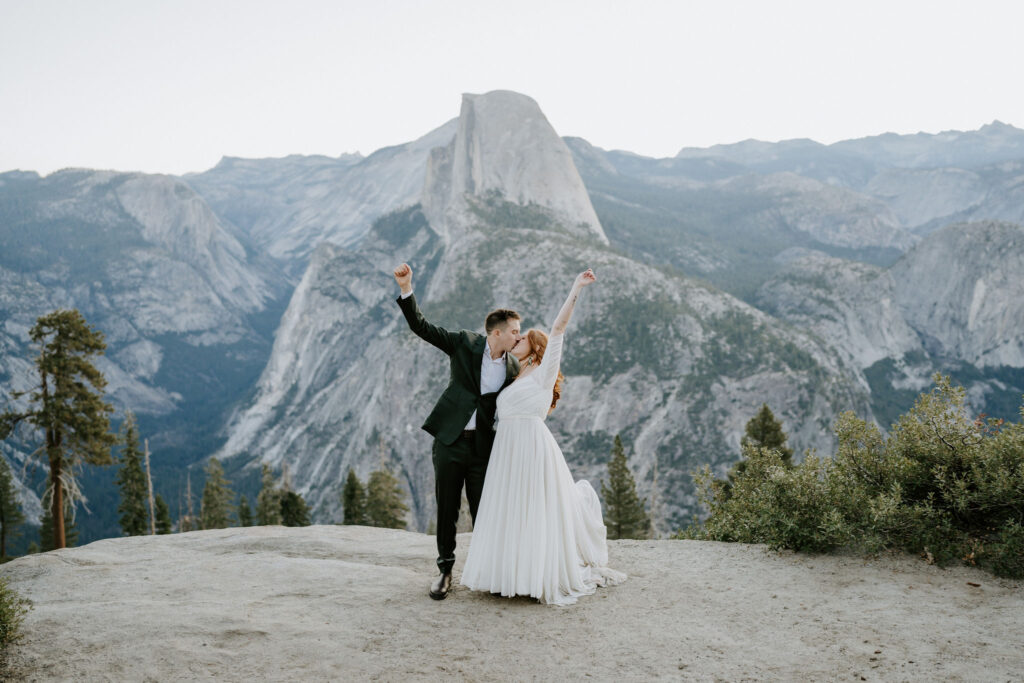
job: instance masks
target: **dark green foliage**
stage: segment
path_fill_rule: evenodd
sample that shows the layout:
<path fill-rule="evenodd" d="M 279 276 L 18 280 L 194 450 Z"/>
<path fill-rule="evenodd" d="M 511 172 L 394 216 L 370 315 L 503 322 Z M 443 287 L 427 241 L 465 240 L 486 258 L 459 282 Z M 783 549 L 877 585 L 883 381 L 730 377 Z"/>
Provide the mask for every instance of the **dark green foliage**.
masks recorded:
<path fill-rule="evenodd" d="M 393 247 L 399 247 L 409 244 L 412 239 L 421 229 L 429 227 L 429 223 L 422 211 L 421 205 L 417 204 L 411 207 L 397 210 L 380 217 L 374 222 L 371 234 L 388 243 Z"/>
<path fill-rule="evenodd" d="M 311 525 L 310 515 L 308 507 L 302 496 L 296 492 L 291 490 L 286 490 L 281 493 L 280 500 L 280 509 L 282 524 L 290 527 L 307 526 Z"/>
<path fill-rule="evenodd" d="M 991 563 L 993 572 L 1001 576 L 1019 578 L 1024 578 L 1024 526 L 1021 522 L 1014 520 L 1008 520 L 998 531 L 988 550 L 992 558 Z"/>
<path fill-rule="evenodd" d="M 39 548 L 41 552 L 47 552 L 55 549 L 53 516 L 49 507 L 44 506 L 40 529 L 40 539 Z M 65 505 L 64 523 L 65 543 L 64 547 L 68 548 L 73 547 L 77 544 L 78 534 L 69 505 Z"/>
<path fill-rule="evenodd" d="M 157 534 L 170 534 L 172 531 L 172 522 L 169 507 L 160 494 L 156 494 L 154 506 L 155 510 L 155 525 Z"/>
<path fill-rule="evenodd" d="M 119 458 L 121 465 L 115 480 L 120 490 L 121 500 L 118 509 L 122 533 L 127 536 L 143 535 L 149 532 L 147 503 L 148 497 L 148 488 L 143 465 L 143 453 L 139 446 L 138 435 L 134 414 L 128 412 L 122 425 L 121 438 L 122 450 Z"/>
<path fill-rule="evenodd" d="M 768 405 L 764 402 L 757 415 L 748 422 L 745 427 L 745 434 L 740 443 L 745 447 L 773 449 L 780 454 L 783 463 L 792 463 L 792 450 L 786 446 L 787 436 L 783 430 L 781 421 L 777 420 Z"/>
<path fill-rule="evenodd" d="M 526 230 L 536 230 L 569 234 L 567 230 L 552 216 L 550 211 L 539 205 L 533 203 L 525 205 L 509 201 L 496 189 L 490 189 L 483 197 L 472 198 L 469 205 L 470 211 L 485 225 L 488 232 L 504 229 Z"/>
<path fill-rule="evenodd" d="M 17 424 L 23 420 L 40 430 L 44 444 L 37 452 L 48 460 L 50 474 L 48 491 L 44 497 L 57 523 L 52 525 L 53 547 L 65 547 L 67 542 L 62 511 L 80 497 L 74 475 L 82 464 L 107 465 L 112 463 L 111 448 L 117 438 L 109 432 L 109 415 L 114 409 L 102 400 L 106 380 L 89 360 L 91 356 L 104 353 L 105 345 L 102 333 L 90 328 L 78 310 L 59 310 L 39 318 L 30 331 L 30 338 L 40 349 L 36 362 L 40 382 L 30 395 L 31 411 L 24 413 L 8 412 L 0 415 L 0 439 L 6 439 Z M 28 392 L 13 392 L 13 397 L 18 398 Z M 65 494 L 70 494 L 72 500 L 64 501 Z"/>
<path fill-rule="evenodd" d="M 367 486 L 367 497 L 366 510 L 367 520 L 370 526 L 400 529 L 406 529 L 405 516 L 409 509 L 404 502 L 406 493 L 401 487 L 398 480 L 390 470 L 386 467 L 371 473 Z"/>
<path fill-rule="evenodd" d="M 241 527 L 248 527 L 253 526 L 254 520 L 253 513 L 250 507 L 246 496 L 242 495 L 238 504 L 237 513 L 238 520 Z"/>
<path fill-rule="evenodd" d="M 200 520 L 202 529 L 218 529 L 227 527 L 231 524 L 230 507 L 234 494 L 228 486 L 230 482 L 225 478 L 223 468 L 217 458 L 210 458 L 206 468 L 206 480 L 202 497 Z"/>
<path fill-rule="evenodd" d="M 20 504 L 20 500 L 14 485 L 13 477 L 6 459 L 0 456 L 0 561 L 7 556 L 7 541 L 18 535 L 20 526 L 25 520 Z"/>
<path fill-rule="evenodd" d="M 708 467 L 695 475 L 702 501 L 711 513 L 702 526 L 682 532 L 685 537 L 767 544 L 773 547 L 822 552 L 845 546 L 869 552 L 891 549 L 906 549 L 940 565 L 955 560 L 982 566 L 1002 576 L 1024 579 L 1024 424 L 980 417 L 973 420 L 965 416 L 964 389 L 952 385 L 947 377 L 935 375 L 936 389 L 920 396 L 911 410 L 897 421 L 887 439 L 873 425 L 845 412 L 835 426 L 839 446 L 834 459 L 823 460 L 810 453 L 801 464 L 788 468 L 777 450 L 746 447 L 747 468 L 735 478 L 731 497 L 722 496 L 722 482 L 714 480 Z"/>
<path fill-rule="evenodd" d="M 632 297 L 613 297 L 602 305 L 616 314 L 609 316 L 597 316 L 586 320 L 579 326 L 579 337 L 588 339 L 588 343 L 574 348 L 573 352 L 563 361 L 566 373 L 591 375 L 601 381 L 637 366 L 651 371 L 660 379 L 675 378 L 678 374 L 675 355 L 664 352 L 666 340 L 685 338 L 685 330 L 680 324 L 680 318 L 690 312 L 685 305 L 674 301 L 665 292 L 651 292 L 651 299 L 636 299 Z"/>
<path fill-rule="evenodd" d="M 352 468 L 350 468 L 342 494 L 343 515 L 343 525 L 367 525 L 367 494 L 365 488 Z"/>
<path fill-rule="evenodd" d="M 600 489 L 605 506 L 605 523 L 609 539 L 648 538 L 651 532 L 651 523 L 644 507 L 644 502 L 638 496 L 634 477 L 629 469 L 623 444 L 619 435 L 615 435 L 608 468 L 609 474 L 608 486 L 602 478 Z"/>
<path fill-rule="evenodd" d="M 257 497 L 256 516 L 259 525 L 277 525 L 282 524 L 280 498 L 281 494 L 276 485 L 272 471 L 268 465 L 262 464 L 261 489 Z"/>
<path fill-rule="evenodd" d="M 8 586 L 6 578 L 0 576 L 0 649 L 6 648 L 7 645 L 18 640 L 21 636 L 20 629 L 25 617 L 32 606 L 30 601 L 20 596 Z"/>
<path fill-rule="evenodd" d="M 786 446 L 787 436 L 783 430 L 781 421 L 777 420 L 767 404 L 763 403 L 761 408 L 757 414 L 746 423 L 744 435 L 741 440 L 741 445 L 744 453 L 751 449 L 765 449 L 774 450 L 780 457 L 783 466 L 792 467 L 792 450 Z M 729 471 L 727 480 L 723 484 L 721 491 L 723 496 L 728 497 L 731 493 L 732 487 L 737 477 L 743 474 L 747 466 L 747 459 L 743 456 Z"/>

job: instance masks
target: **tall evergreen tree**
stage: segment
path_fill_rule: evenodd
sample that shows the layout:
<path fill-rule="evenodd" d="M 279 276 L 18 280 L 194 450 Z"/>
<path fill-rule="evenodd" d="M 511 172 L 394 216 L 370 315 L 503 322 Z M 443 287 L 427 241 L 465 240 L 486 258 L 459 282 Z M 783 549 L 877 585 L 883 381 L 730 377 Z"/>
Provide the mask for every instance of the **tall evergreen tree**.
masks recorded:
<path fill-rule="evenodd" d="M 759 411 L 745 426 L 745 434 L 741 441 L 742 446 L 772 449 L 776 450 L 781 456 L 784 463 L 791 464 L 793 450 L 786 445 L 787 435 L 782 429 L 782 422 L 777 420 L 767 404 L 763 403 Z"/>
<path fill-rule="evenodd" d="M 267 464 L 262 464 L 261 489 L 257 497 L 257 504 L 256 509 L 258 525 L 277 525 L 282 524 L 280 505 L 280 492 L 276 485 L 272 471 Z"/>
<path fill-rule="evenodd" d="M 311 525 L 310 513 L 307 505 L 302 496 L 293 490 L 284 490 L 280 497 L 280 504 L 282 523 L 285 526 L 294 527 Z"/>
<path fill-rule="evenodd" d="M 343 525 L 364 525 L 368 524 L 367 515 L 367 498 L 366 489 L 352 468 L 350 468 L 342 494 L 343 515 Z"/>
<path fill-rule="evenodd" d="M 102 400 L 106 380 L 91 362 L 90 357 L 104 352 L 105 346 L 102 333 L 90 328 L 77 310 L 59 310 L 38 319 L 29 334 L 40 349 L 36 362 L 40 382 L 30 394 L 30 411 L 22 413 L 7 412 L 0 415 L 0 439 L 5 439 L 23 419 L 42 432 L 44 444 L 37 452 L 49 461 L 49 485 L 44 499 L 48 501 L 52 519 L 53 545 L 57 548 L 66 547 L 65 512 L 80 496 L 74 474 L 81 464 L 108 465 L 112 463 L 111 448 L 117 438 L 109 432 L 109 415 L 114 409 Z M 13 392 L 12 396 L 16 399 L 28 392 Z"/>
<path fill-rule="evenodd" d="M 56 549 L 53 518 L 51 511 L 48 507 L 44 507 L 44 511 L 41 519 L 40 536 L 40 550 L 44 552 Z M 73 520 L 70 506 L 66 504 L 63 519 L 63 525 L 65 533 L 65 544 L 63 547 L 67 548 L 76 546 L 78 536 L 78 532 Z"/>
<path fill-rule="evenodd" d="M 19 527 L 25 520 L 20 504 L 19 496 L 14 485 L 13 477 L 6 459 L 0 456 L 0 558 L 5 558 L 7 541 L 19 535 Z"/>
<path fill-rule="evenodd" d="M 746 423 L 744 435 L 741 440 L 741 445 L 745 452 L 748 448 L 762 448 L 773 449 L 780 454 L 783 464 L 792 468 L 792 450 L 786 445 L 787 435 L 782 429 L 782 422 L 777 420 L 767 404 L 763 403 L 757 414 Z M 722 482 L 721 494 L 724 500 L 731 498 L 733 486 L 737 478 L 745 472 L 748 464 L 747 458 L 742 458 L 730 468 L 726 480 Z"/>
<path fill-rule="evenodd" d="M 122 448 L 120 456 L 121 467 L 118 472 L 115 480 L 120 490 L 121 500 L 118 509 L 122 533 L 127 536 L 144 535 L 149 531 L 147 502 L 148 494 L 148 485 L 143 466 L 143 454 L 139 444 L 137 427 L 132 412 L 127 412 L 121 430 L 121 439 Z"/>
<path fill-rule="evenodd" d="M 171 534 L 173 525 L 171 517 L 169 507 L 160 494 L 156 494 L 155 499 L 155 526 L 157 534 Z"/>
<path fill-rule="evenodd" d="M 210 458 L 206 468 L 206 480 L 202 496 L 201 511 L 201 525 L 203 529 L 215 529 L 226 528 L 231 524 L 230 507 L 234 494 L 228 486 L 230 482 L 225 478 L 223 468 L 217 458 Z"/>
<path fill-rule="evenodd" d="M 237 515 L 240 527 L 248 527 L 253 526 L 253 513 L 251 509 L 246 496 L 242 495 L 240 498 L 237 510 Z"/>
<path fill-rule="evenodd" d="M 649 538 L 651 527 L 650 520 L 644 508 L 644 501 L 638 496 L 634 477 L 629 469 L 623 444 L 619 435 L 616 434 L 608 467 L 609 477 L 608 486 L 601 480 L 601 494 L 605 504 L 605 522 L 609 539 L 640 538 Z"/>
<path fill-rule="evenodd" d="M 367 486 L 367 496 L 366 513 L 369 524 L 376 527 L 402 529 L 406 528 L 405 516 L 409 509 L 404 502 L 405 494 L 397 479 L 390 469 L 383 467 L 382 469 L 372 472 L 369 478 Z"/>

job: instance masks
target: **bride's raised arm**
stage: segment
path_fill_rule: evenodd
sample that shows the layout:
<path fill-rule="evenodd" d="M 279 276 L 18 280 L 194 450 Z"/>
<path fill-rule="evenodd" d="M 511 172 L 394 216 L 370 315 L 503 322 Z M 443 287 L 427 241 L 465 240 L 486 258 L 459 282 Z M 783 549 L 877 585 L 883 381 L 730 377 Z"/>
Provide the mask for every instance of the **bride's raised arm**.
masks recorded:
<path fill-rule="evenodd" d="M 573 310 L 582 288 L 596 281 L 596 277 L 591 269 L 588 269 L 577 277 L 567 298 L 557 316 L 552 326 L 551 333 L 552 336 L 562 335 L 566 329 L 572 314 Z"/>

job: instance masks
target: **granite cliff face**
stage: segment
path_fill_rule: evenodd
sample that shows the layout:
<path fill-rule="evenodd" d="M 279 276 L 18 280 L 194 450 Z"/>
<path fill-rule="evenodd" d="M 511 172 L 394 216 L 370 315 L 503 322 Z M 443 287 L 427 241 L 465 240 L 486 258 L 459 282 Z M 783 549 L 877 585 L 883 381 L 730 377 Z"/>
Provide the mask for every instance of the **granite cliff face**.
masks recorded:
<path fill-rule="evenodd" d="M 835 258 L 817 251 L 794 249 L 780 255 L 785 265 L 781 271 L 757 292 L 757 304 L 763 310 L 802 329 L 812 331 L 836 349 L 851 366 L 864 369 L 885 358 L 900 358 L 922 348 L 917 332 L 908 324 L 900 307 L 899 286 L 890 271 L 872 265 Z"/>
<path fill-rule="evenodd" d="M 995 366 L 1024 367 L 1024 247 L 1024 227 L 1018 224 L 988 221 L 984 222 L 952 225 L 933 234 L 892 267 L 898 301 L 908 321 L 920 334 L 928 350 L 939 355 L 957 358 L 976 366 Z"/>
<path fill-rule="evenodd" d="M 517 308 L 528 326 L 548 327 L 577 272 L 590 265 L 599 274 L 600 284 L 589 289 L 572 322 L 563 369 L 568 378 L 564 397 L 549 421 L 577 474 L 596 482 L 603 475 L 613 435 L 621 432 L 634 447 L 633 463 L 642 491 L 658 500 L 658 521 L 668 529 L 683 523 L 696 508 L 687 471 L 707 461 L 724 469 L 736 451 L 743 424 L 765 399 L 786 419 L 798 447 L 831 447 L 827 426 L 838 409 L 866 408 L 866 392 L 849 383 L 828 380 L 848 372 L 840 358 L 807 335 L 786 326 L 728 295 L 630 259 L 608 249 L 582 186 L 569 171 L 564 143 L 552 134 L 544 145 L 503 144 L 531 133 L 537 123 L 533 100 L 497 93 L 467 98 L 454 143 L 432 153 L 421 205 L 379 219 L 355 251 L 321 246 L 292 298 L 254 401 L 232 419 L 227 445 L 218 453 L 234 466 L 286 465 L 298 489 L 315 505 L 315 517 L 326 522 L 339 517 L 340 489 L 349 466 L 365 477 L 385 457 L 412 493 L 414 526 L 425 529 L 433 514 L 430 437 L 418 428 L 443 386 L 447 370 L 445 356 L 410 334 L 393 300 L 398 293 L 389 270 L 404 260 L 413 265 L 416 295 L 429 318 L 449 328 L 479 329 L 487 311 L 500 304 Z M 533 184 L 490 167 L 521 169 L 549 182 Z M 549 192 L 563 181 L 557 203 Z"/>
<path fill-rule="evenodd" d="M 427 215 L 434 224 L 441 224 L 467 212 L 467 201 L 496 197 L 519 206 L 537 207 L 545 211 L 566 230 L 604 244 L 608 243 L 568 148 L 552 128 L 532 98 L 508 91 L 495 91 L 482 95 L 464 94 L 456 135 L 449 145 L 433 151 L 422 199 Z"/>
<path fill-rule="evenodd" d="M 998 413 L 1007 419 L 1016 416 L 1024 386 L 1024 335 L 1022 331 L 1024 291 L 1024 228 L 1016 224 L 991 221 L 953 225 L 933 233 L 887 270 L 799 249 L 784 255 L 785 267 L 759 290 L 756 301 L 763 310 L 815 333 L 862 371 L 861 382 L 872 390 L 878 418 L 891 414 L 877 408 L 891 400 L 890 391 L 917 392 L 927 387 L 935 370 L 950 374 L 968 388 L 971 407 L 977 412 Z"/>

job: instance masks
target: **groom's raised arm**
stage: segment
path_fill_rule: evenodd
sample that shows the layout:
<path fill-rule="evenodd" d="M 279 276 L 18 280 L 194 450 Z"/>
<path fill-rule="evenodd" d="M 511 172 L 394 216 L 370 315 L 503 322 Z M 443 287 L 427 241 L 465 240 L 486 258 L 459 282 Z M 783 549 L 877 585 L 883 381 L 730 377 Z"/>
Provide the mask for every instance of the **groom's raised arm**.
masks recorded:
<path fill-rule="evenodd" d="M 401 289 L 401 295 L 397 300 L 411 330 L 418 336 L 446 353 L 450 355 L 454 351 L 457 334 L 432 324 L 425 320 L 416 302 L 415 297 L 412 292 L 412 271 L 408 264 L 403 263 L 394 270 L 394 276 Z"/>

